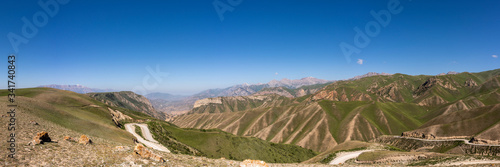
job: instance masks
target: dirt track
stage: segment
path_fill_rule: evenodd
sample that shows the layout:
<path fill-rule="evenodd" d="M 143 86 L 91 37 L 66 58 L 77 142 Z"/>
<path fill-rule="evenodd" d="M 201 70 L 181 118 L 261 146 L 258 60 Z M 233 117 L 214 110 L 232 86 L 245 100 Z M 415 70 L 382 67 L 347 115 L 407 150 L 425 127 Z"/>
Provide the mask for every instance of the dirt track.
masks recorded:
<path fill-rule="evenodd" d="M 361 153 L 365 152 L 374 151 L 372 150 L 362 150 L 358 151 L 350 152 L 345 152 L 337 153 L 337 157 L 330 162 L 329 164 L 331 165 L 342 164 L 346 162 L 344 161 L 358 157 Z"/>
<path fill-rule="evenodd" d="M 162 145 L 152 137 L 152 135 L 149 130 L 146 124 L 128 123 L 130 124 L 125 124 L 125 129 L 130 133 L 136 137 L 139 142 L 142 143 L 148 147 L 150 147 L 156 150 L 157 150 L 170 153 L 170 151 L 166 147 Z M 141 128 L 142 134 L 146 139 L 143 139 L 142 137 L 135 133 L 135 125 L 139 126 Z"/>

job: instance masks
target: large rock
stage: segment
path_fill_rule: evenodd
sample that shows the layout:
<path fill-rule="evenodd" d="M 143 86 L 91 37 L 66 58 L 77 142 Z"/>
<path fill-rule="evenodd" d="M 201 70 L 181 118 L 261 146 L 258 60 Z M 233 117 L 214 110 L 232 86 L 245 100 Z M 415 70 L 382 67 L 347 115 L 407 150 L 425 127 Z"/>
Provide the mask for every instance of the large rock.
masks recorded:
<path fill-rule="evenodd" d="M 145 158 L 160 162 L 165 162 L 165 160 L 160 156 L 155 154 L 150 151 L 145 147 L 141 144 L 137 144 L 134 149 L 134 153 L 141 156 L 143 158 Z"/>
<path fill-rule="evenodd" d="M 110 111 L 112 117 L 112 121 L 114 122 L 116 126 L 121 128 L 123 125 L 119 122 L 123 120 L 128 120 L 133 119 L 130 116 L 126 115 L 121 112 L 117 110 L 114 110 L 110 108 L 107 109 Z"/>
<path fill-rule="evenodd" d="M 52 141 L 47 132 L 43 131 L 38 133 L 37 134 L 29 144 L 30 145 L 34 145 L 43 144 L 45 142 L 50 142 Z"/>
<path fill-rule="evenodd" d="M 86 135 L 82 135 L 79 140 L 79 143 L 82 144 L 86 145 L 91 144 L 92 144 L 92 140 L 87 137 Z"/>

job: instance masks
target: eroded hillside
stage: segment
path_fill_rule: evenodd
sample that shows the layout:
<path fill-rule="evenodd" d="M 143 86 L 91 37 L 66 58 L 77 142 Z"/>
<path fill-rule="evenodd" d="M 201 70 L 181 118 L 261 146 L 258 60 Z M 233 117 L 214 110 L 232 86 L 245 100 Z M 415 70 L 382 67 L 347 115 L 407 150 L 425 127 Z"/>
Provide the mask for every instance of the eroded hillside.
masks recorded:
<path fill-rule="evenodd" d="M 241 97 L 221 97 L 201 100 L 190 113 L 176 117 L 172 122 L 180 127 L 207 129 L 217 128 L 238 135 L 256 137 L 274 142 L 293 144 L 321 152 L 332 148 L 337 144 L 352 140 L 368 141 L 382 135 L 398 135 L 404 132 L 418 129 L 439 136 L 462 135 L 475 135 L 489 139 L 499 140 L 495 134 L 496 128 L 500 127 L 497 116 L 498 110 L 497 106 L 500 102 L 498 78 L 500 70 L 494 70 L 478 73 L 465 73 L 435 76 L 412 76 L 400 74 L 368 77 L 356 80 L 340 81 L 331 84 L 313 94 L 297 98 L 292 98 L 274 95 L 265 96 L 267 100 L 254 100 L 255 96 Z M 482 126 L 476 126 L 475 130 L 469 130 L 476 124 Z M 447 119 L 448 117 L 457 118 L 457 120 Z"/>

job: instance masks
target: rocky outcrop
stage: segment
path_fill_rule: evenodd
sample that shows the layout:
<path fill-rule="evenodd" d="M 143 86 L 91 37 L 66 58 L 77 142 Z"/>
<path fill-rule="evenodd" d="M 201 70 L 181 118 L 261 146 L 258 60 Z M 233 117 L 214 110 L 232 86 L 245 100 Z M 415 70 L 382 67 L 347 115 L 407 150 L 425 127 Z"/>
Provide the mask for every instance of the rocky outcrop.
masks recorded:
<path fill-rule="evenodd" d="M 141 156 L 143 158 L 150 159 L 159 162 L 164 162 L 166 161 L 162 157 L 158 155 L 153 153 L 141 144 L 137 144 L 134 149 L 134 153 L 137 155 Z"/>
<path fill-rule="evenodd" d="M 248 159 L 244 160 L 244 161 L 240 163 L 240 167 L 268 167 L 268 164 L 267 166 L 266 162 L 258 160 L 253 160 Z"/>
<path fill-rule="evenodd" d="M 208 98 L 199 100 L 195 102 L 194 107 L 194 108 L 198 108 L 198 107 L 210 104 L 222 104 L 222 97 L 218 97 L 216 98 Z"/>
<path fill-rule="evenodd" d="M 414 138 L 429 139 L 435 139 L 436 137 L 435 135 L 431 134 L 422 133 L 418 132 L 403 132 L 401 135 L 401 137 L 410 137 Z"/>
<path fill-rule="evenodd" d="M 92 144 L 92 140 L 85 135 L 82 135 L 79 139 L 78 143 L 81 144 L 87 145 Z"/>
<path fill-rule="evenodd" d="M 52 141 L 51 138 L 50 138 L 48 133 L 44 131 L 38 133 L 37 134 L 33 139 L 28 145 L 33 145 L 44 144 L 46 142 L 50 142 Z"/>
<path fill-rule="evenodd" d="M 428 79 L 415 90 L 414 93 L 415 96 L 419 96 L 423 94 L 429 90 L 430 89 L 437 84 L 443 82 L 436 77 L 432 77 Z"/>
<path fill-rule="evenodd" d="M 469 80 L 468 78 L 467 82 L 466 80 L 464 86 L 469 87 L 477 87 L 478 85 L 475 81 L 470 78 Z"/>
<path fill-rule="evenodd" d="M 121 128 L 123 126 L 120 122 L 120 121 L 125 120 L 129 120 L 133 119 L 129 116 L 124 114 L 117 110 L 114 110 L 110 108 L 107 109 L 109 110 L 112 117 L 112 120 L 116 126 Z"/>

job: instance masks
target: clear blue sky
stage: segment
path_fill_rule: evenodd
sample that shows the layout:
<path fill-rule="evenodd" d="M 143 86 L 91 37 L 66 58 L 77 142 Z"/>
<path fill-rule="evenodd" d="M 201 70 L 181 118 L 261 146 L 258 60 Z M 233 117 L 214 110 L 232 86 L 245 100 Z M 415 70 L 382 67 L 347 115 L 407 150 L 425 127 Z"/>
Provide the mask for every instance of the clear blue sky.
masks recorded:
<path fill-rule="evenodd" d="M 457 0 L 400 0 L 401 10 L 399 14 L 391 14 L 391 20 L 387 26 L 380 28 L 380 32 L 370 39 L 370 43 L 358 53 L 351 54 L 349 63 L 338 45 L 342 42 L 354 45 L 355 27 L 365 30 L 365 25 L 375 20 L 370 11 L 388 10 L 389 0 L 270 0 L 243 0 L 224 13 L 222 22 L 211 0 L 119 1 L 74 0 L 66 4 L 60 4 L 58 12 L 52 17 L 48 16 L 48 22 L 32 37 L 26 38 L 29 42 L 20 44 L 16 53 L 7 36 L 10 32 L 22 36 L 23 16 L 33 23 L 33 15 L 38 16 L 38 22 L 44 21 L 43 10 L 35 0 L 8 0 L 0 5 L 2 25 L 0 29 L 0 52 L 5 58 L 3 65 L 7 66 L 6 56 L 13 53 L 18 56 L 17 77 L 18 87 L 34 87 L 47 84 L 79 84 L 94 88 L 110 88 L 120 90 L 130 90 L 137 86 L 144 87 L 143 80 L 148 74 L 146 67 L 159 68 L 169 74 L 161 83 L 150 78 L 148 84 L 159 84 L 148 92 L 167 92 L 177 94 L 189 94 L 212 88 L 224 88 L 235 84 L 267 82 L 273 79 L 297 79 L 310 76 L 330 80 L 344 79 L 370 72 L 378 72 L 433 75 L 450 71 L 462 71 L 476 72 L 500 68 L 500 60 L 493 55 L 500 55 L 500 1 L 494 0 L 473 1 Z M 0 76 L 7 78 L 5 69 Z M 226 0 L 220 0 L 223 4 L 230 5 Z M 363 64 L 358 63 L 358 59 L 363 59 Z"/>

